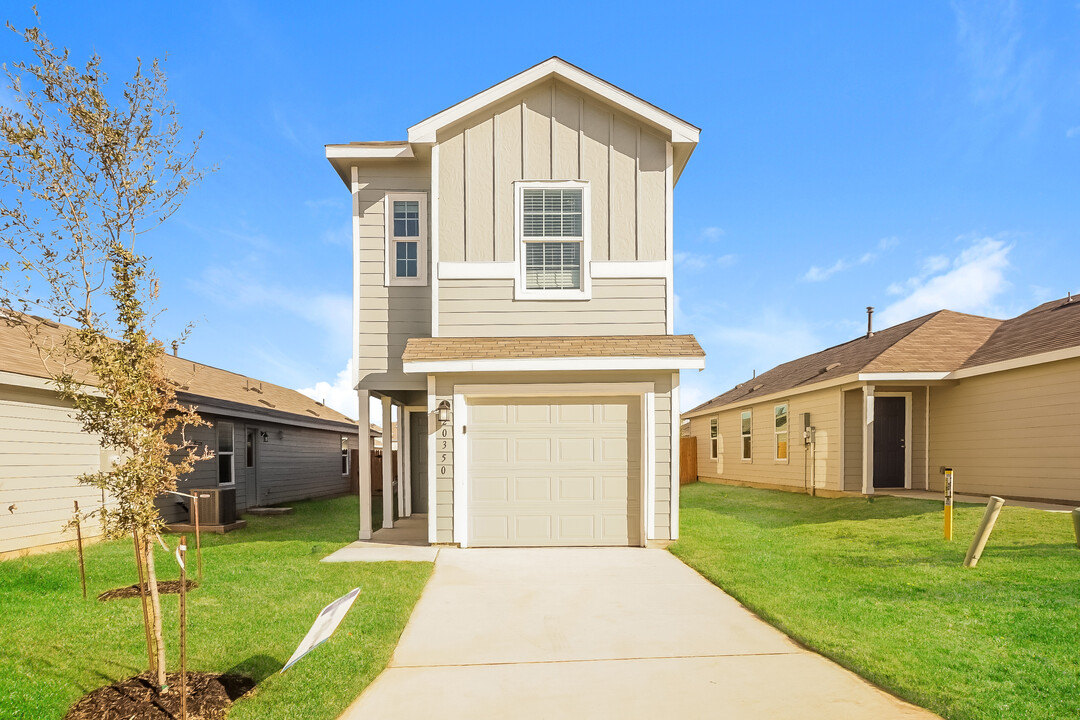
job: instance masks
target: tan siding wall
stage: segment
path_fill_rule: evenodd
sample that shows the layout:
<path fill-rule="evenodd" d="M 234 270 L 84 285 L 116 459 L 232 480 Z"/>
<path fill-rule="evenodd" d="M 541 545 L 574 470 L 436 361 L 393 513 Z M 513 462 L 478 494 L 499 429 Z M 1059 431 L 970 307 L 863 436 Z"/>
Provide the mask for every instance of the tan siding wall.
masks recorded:
<path fill-rule="evenodd" d="M 789 421 L 789 458 L 787 462 L 775 460 L 774 406 L 785 403 L 784 399 L 746 406 L 692 419 L 691 432 L 698 442 L 698 476 L 700 480 L 719 479 L 801 488 L 808 487 L 814 469 L 816 487 L 828 490 L 842 490 L 840 447 L 839 391 L 834 388 L 788 397 Z M 741 412 L 746 409 L 752 410 L 752 461 L 742 461 Z M 802 415 L 805 411 L 811 413 L 811 422 L 816 428 L 816 442 L 813 469 L 809 465 L 811 459 L 803 443 L 803 428 Z M 714 461 L 710 456 L 709 417 L 719 417 L 720 456 Z"/>
<path fill-rule="evenodd" d="M 426 160 L 410 161 L 396 161 L 392 165 L 369 163 L 360 166 L 358 190 L 354 197 L 354 214 L 359 226 L 359 254 L 354 260 L 359 279 L 359 305 L 358 372 L 363 386 L 376 388 L 387 382 L 412 383 L 418 388 L 423 388 L 423 381 L 405 376 L 402 371 L 401 356 L 408 337 L 430 336 L 431 306 L 430 282 L 424 286 L 384 286 L 385 217 L 384 198 L 387 192 L 430 192 L 430 163 Z M 429 279 L 431 270 L 429 226 L 427 248 Z M 442 192 L 454 194 L 455 187 L 442 187 Z M 459 205 L 457 227 L 462 228 Z M 430 200 L 427 214 L 430 226 Z"/>
<path fill-rule="evenodd" d="M 507 384 L 546 383 L 653 382 L 655 390 L 656 455 L 655 460 L 656 489 L 654 522 L 657 539 L 669 539 L 671 530 L 671 437 L 672 433 L 671 390 L 671 372 L 661 373 L 578 373 L 569 381 L 565 373 L 507 373 L 499 375 L 498 382 Z M 436 522 L 438 542 L 453 542 L 453 480 L 437 478 Z M 453 403 L 454 386 L 462 384 L 492 384 L 491 375 L 450 374 L 436 377 L 436 403 L 444 399 Z"/>
<path fill-rule="evenodd" d="M 862 470 L 862 450 L 863 394 L 861 389 L 843 392 L 845 408 L 844 413 L 844 452 L 843 465 L 844 482 L 843 489 L 852 492 L 861 492 L 863 487 Z"/>
<path fill-rule="evenodd" d="M 503 279 L 480 280 L 440 280 L 439 309 L 440 334 L 445 337 L 465 337 L 530 335 L 604 335 L 665 334 L 665 287 L 663 279 L 597 279 L 593 281 L 593 297 L 592 301 L 513 300 L 513 280 Z"/>
<path fill-rule="evenodd" d="M 94 488 L 79 484 L 76 478 L 79 474 L 100 470 L 104 458 L 97 438 L 82 432 L 81 427 L 70 414 L 69 408 L 48 391 L 34 391 L 0 386 L 0 554 L 75 540 L 75 531 L 63 531 L 64 526 L 73 516 L 73 501 L 78 500 L 82 512 L 96 511 L 102 504 L 103 494 Z M 100 526 L 96 518 L 87 521 L 82 528 L 84 539 L 100 535 Z"/>
<path fill-rule="evenodd" d="M 930 473 L 931 489 L 942 490 L 943 476 L 937 472 L 940 465 L 954 468 L 956 492 L 1080 501 L 1080 358 L 963 379 L 953 387 L 933 387 L 930 396 L 931 424 Z"/>

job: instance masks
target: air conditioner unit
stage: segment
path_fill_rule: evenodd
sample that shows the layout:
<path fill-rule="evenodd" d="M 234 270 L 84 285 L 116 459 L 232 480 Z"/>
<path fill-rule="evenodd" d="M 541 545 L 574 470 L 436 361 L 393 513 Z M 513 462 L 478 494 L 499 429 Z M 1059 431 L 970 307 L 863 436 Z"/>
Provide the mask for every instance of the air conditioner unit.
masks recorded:
<path fill-rule="evenodd" d="M 236 522 L 236 488 L 231 487 L 227 488 L 209 488 L 192 490 L 191 493 L 197 497 L 199 520 L 200 524 L 213 525 L 226 525 Z"/>

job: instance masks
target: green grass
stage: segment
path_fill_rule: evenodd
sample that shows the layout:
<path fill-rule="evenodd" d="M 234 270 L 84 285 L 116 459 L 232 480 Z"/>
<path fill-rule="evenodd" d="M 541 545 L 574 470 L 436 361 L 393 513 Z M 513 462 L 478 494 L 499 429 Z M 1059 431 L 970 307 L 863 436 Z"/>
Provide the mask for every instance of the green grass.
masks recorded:
<path fill-rule="evenodd" d="M 898 695 L 953 720 L 985 719 L 1080 718 L 1080 551 L 1075 544 L 1069 515 L 1005 506 L 977 569 L 962 568 L 963 558 L 985 508 L 960 504 L 955 511 L 955 541 L 942 539 L 942 502 L 883 497 L 876 499 L 817 499 L 804 495 L 698 483 L 682 489 L 681 538 L 670 551 L 785 633 Z"/>
<path fill-rule="evenodd" d="M 295 503 L 293 516 L 247 517 L 248 528 L 223 536 L 203 535 L 204 585 L 189 594 L 189 670 L 245 673 L 259 681 L 256 690 L 233 706 L 229 719 L 270 718 L 335 718 L 384 668 L 433 567 L 430 563 L 320 563 L 319 559 L 356 538 L 356 498 Z M 82 601 L 75 551 L 65 551 L 0 562 L 0 718 L 61 718 L 74 701 L 91 690 L 144 671 L 147 661 L 139 600 L 96 601 L 97 593 L 136 582 L 131 543 L 118 541 L 91 545 L 86 552 L 89 599 Z M 333 637 L 283 674 L 278 673 L 324 605 L 358 586 L 363 590 Z M 170 671 L 178 669 L 178 597 L 163 595 L 163 610 Z M 179 571 L 175 560 L 157 548 L 159 579 L 177 579 Z"/>

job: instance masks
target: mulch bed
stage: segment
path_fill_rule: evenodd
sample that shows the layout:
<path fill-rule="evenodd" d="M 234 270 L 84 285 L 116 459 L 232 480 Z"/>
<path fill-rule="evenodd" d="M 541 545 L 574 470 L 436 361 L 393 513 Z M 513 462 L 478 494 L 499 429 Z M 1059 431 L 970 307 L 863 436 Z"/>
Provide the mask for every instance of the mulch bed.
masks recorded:
<path fill-rule="evenodd" d="M 76 702 L 65 715 L 64 720 L 177 720 L 180 716 L 179 673 L 167 673 L 168 690 L 162 695 L 155 687 L 150 673 L 145 673 L 113 685 L 97 689 Z M 235 700 L 250 691 L 256 685 L 253 679 L 244 676 L 189 672 L 187 676 L 187 711 L 189 720 L 225 720 L 228 709 Z"/>
<path fill-rule="evenodd" d="M 132 585 L 107 591 L 98 596 L 98 601 L 106 601 L 115 599 L 130 598 L 136 598 L 140 597 L 140 587 L 137 583 Z M 159 594 L 179 594 L 180 590 L 180 581 L 159 581 L 157 585 Z M 188 579 L 187 584 L 188 591 L 198 587 L 198 583 Z M 147 593 L 148 597 L 150 591 L 149 584 L 144 584 L 143 587 Z"/>

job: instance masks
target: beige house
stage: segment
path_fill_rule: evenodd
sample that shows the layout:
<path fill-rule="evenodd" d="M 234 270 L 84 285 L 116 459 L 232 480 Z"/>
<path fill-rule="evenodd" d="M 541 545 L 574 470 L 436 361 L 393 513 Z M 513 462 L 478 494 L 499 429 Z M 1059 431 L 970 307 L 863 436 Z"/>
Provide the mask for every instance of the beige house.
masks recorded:
<path fill-rule="evenodd" d="M 391 406 L 399 407 L 403 483 L 397 506 L 400 514 L 427 513 L 429 542 L 466 546 L 639 545 L 678 537 L 677 439 L 679 370 L 704 366 L 704 354 L 692 337 L 673 335 L 673 190 L 698 138 L 698 128 L 560 59 L 554 57 L 408 128 L 407 141 L 327 145 L 326 156 L 350 191 L 353 199 L 355 379 L 363 414 L 372 396 L 382 399 L 382 428 L 391 427 Z M 361 476 L 361 539 L 371 536 L 370 477 Z M 384 493 L 383 527 L 393 525 L 392 494 Z"/>
<path fill-rule="evenodd" d="M 165 365 L 181 402 L 196 406 L 208 425 L 188 430 L 188 438 L 214 451 L 216 458 L 202 462 L 177 484 L 179 491 L 218 487 L 234 494 L 236 510 L 349 492 L 351 451 L 359 446 L 357 423 L 296 391 L 181 358 L 167 355 Z M 0 558 L 71 542 L 74 533 L 63 529 L 73 512 L 73 500 L 87 513 L 110 501 L 101 492 L 77 482 L 78 475 L 108 467 L 118 456 L 100 445 L 99 437 L 85 433 L 72 415 L 72 407 L 58 397 L 40 353 L 32 347 L 25 330 L 0 320 Z M 188 500 L 173 495 L 158 498 L 159 508 L 166 522 L 187 522 L 190 518 Z M 59 342 L 64 328 L 44 320 L 38 327 L 44 343 Z M 82 527 L 84 538 L 101 535 L 95 518 Z"/>
<path fill-rule="evenodd" d="M 1080 400 L 1080 303 L 1068 298 L 1049 302 L 1015 318 L 1003 321 L 943 310 L 781 365 L 683 414 L 697 443 L 699 480 L 822 493 L 861 493 L 903 488 L 942 490 L 944 467 L 954 468 L 956 492 L 1012 498 L 1080 502 L 1080 416 L 1073 410 Z"/>

